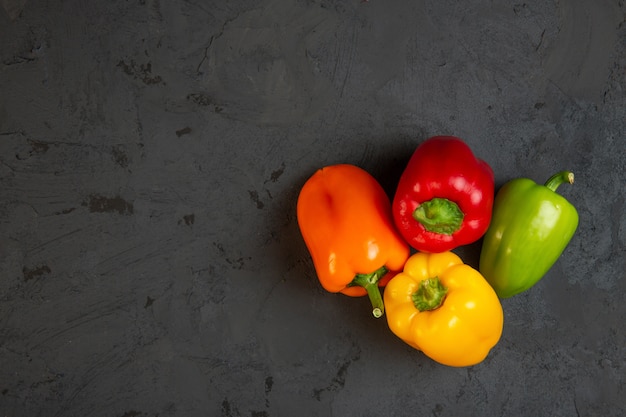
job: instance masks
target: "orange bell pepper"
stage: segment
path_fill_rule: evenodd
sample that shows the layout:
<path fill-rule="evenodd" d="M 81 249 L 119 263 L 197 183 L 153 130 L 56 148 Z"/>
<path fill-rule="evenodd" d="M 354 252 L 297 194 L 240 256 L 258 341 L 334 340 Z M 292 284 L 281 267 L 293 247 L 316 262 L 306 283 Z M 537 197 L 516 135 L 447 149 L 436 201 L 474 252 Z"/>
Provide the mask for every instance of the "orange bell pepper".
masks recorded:
<path fill-rule="evenodd" d="M 402 268 L 409 255 L 409 247 L 396 230 L 393 224 L 390 200 L 379 183 L 366 171 L 353 165 L 339 164 L 318 169 L 304 184 L 299 195 L 297 205 L 297 218 L 300 230 L 313 261 L 319 281 L 327 291 L 352 296 L 369 296 L 375 317 L 380 317 L 384 312 L 383 300 L 378 287 L 383 286 Z"/>
<path fill-rule="evenodd" d="M 497 343 L 501 337 L 503 326 L 503 312 L 501 304 L 494 290 L 477 270 L 463 263 L 459 257 L 451 252 L 429 254 L 418 252 L 409 258 L 402 273 L 397 274 L 386 286 L 384 296 L 388 324 L 392 332 L 405 342 L 441 364 L 458 367 L 474 365 L 484 360 L 489 352 Z"/>

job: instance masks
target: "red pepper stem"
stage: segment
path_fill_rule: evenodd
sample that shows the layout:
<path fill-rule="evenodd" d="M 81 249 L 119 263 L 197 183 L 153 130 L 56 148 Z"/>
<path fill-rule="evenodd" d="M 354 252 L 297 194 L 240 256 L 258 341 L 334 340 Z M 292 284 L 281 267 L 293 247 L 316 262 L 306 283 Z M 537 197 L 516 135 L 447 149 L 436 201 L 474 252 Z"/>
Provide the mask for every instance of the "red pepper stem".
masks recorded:
<path fill-rule="evenodd" d="M 412 300 L 416 308 L 421 312 L 433 310 L 441 306 L 446 296 L 448 290 L 441 282 L 439 278 L 437 276 L 423 280 L 419 284 L 418 290 L 412 294 Z"/>
<path fill-rule="evenodd" d="M 387 267 L 383 266 L 370 274 L 357 274 L 353 280 L 348 286 L 353 286 L 357 285 L 362 287 L 366 290 L 373 308 L 372 312 L 375 318 L 380 318 L 384 313 L 384 304 L 378 285 L 379 280 L 388 272 Z"/>
<path fill-rule="evenodd" d="M 557 173 L 548 179 L 544 185 L 548 188 L 554 192 L 556 192 L 557 188 L 563 183 L 567 182 L 570 184 L 574 184 L 574 174 L 570 171 L 565 170 Z"/>
<path fill-rule="evenodd" d="M 423 202 L 417 207 L 413 213 L 413 218 L 417 221 L 422 224 L 427 231 L 440 234 L 451 235 L 457 231 L 462 225 L 464 214 L 456 203 L 448 199 L 436 197 L 428 201 Z"/>

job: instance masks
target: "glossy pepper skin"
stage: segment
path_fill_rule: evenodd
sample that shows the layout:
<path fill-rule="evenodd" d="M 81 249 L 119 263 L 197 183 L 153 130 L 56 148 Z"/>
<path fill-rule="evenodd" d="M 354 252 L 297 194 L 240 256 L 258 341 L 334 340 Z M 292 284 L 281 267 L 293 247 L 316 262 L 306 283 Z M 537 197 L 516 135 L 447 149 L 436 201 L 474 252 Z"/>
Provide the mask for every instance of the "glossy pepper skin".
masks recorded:
<path fill-rule="evenodd" d="M 482 362 L 501 337 L 503 326 L 503 312 L 500 301 L 492 288 L 478 271 L 467 265 L 455 254 L 451 252 L 429 254 L 418 252 L 410 257 L 401 273 L 392 278 L 385 288 L 384 294 L 387 322 L 392 332 L 405 342 L 441 364 L 457 367 L 470 366 Z"/>
<path fill-rule="evenodd" d="M 417 147 L 401 176 L 394 198 L 392 208 L 395 224 L 402 235 L 412 247 L 419 251 L 430 252 L 444 252 L 476 241 L 485 234 L 491 219 L 494 194 L 494 175 L 490 166 L 485 162 L 476 158 L 469 146 L 459 138 L 450 136 L 437 136 L 427 140 Z"/>
<path fill-rule="evenodd" d="M 484 238 L 480 258 L 479 269 L 501 298 L 507 298 L 525 291 L 537 283 L 548 271 L 560 256 L 576 231 L 579 219 L 577 211 L 565 198 L 555 192 L 557 187 L 564 182 L 574 183 L 574 174 L 568 171 L 563 171 L 554 175 L 542 186 L 527 178 L 520 178 L 509 181 L 498 192 L 495 200 L 492 222 Z"/>
<path fill-rule="evenodd" d="M 366 171 L 353 165 L 339 164 L 318 169 L 304 184 L 299 195 L 297 205 L 297 218 L 300 230 L 313 261 L 319 281 L 326 290 L 333 293 L 339 292 L 351 296 L 363 296 L 367 294 L 372 302 L 374 317 L 380 317 L 384 312 L 383 300 L 378 287 L 386 284 L 393 275 L 402 269 L 411 251 L 393 225 L 390 202 L 380 183 Z"/>

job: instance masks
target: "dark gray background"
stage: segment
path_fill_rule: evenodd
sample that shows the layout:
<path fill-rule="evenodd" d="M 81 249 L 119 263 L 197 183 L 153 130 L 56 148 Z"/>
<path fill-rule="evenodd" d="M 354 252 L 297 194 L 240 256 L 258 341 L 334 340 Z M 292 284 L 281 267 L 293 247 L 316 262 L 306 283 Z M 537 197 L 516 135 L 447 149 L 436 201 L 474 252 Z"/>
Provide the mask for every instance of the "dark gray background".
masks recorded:
<path fill-rule="evenodd" d="M 622 0 L 498 1 L 269 0 L 207 1 L 124 0 L 94 1 L 1 0 L 0 15 L 0 416 L 94 416 L 117 417 L 217 416 L 626 416 L 625 253 L 626 48 L 625 5 Z M 409 156 L 420 142 L 438 133 L 461 136 L 495 171 L 497 186 L 522 175 L 541 183 L 557 170 L 572 169 L 577 181 L 558 190 L 579 209 L 580 227 L 558 262 L 539 284 L 522 295 L 503 301 L 506 322 L 501 340 L 484 362 L 471 368 L 450 368 L 435 363 L 391 335 L 384 321 L 371 318 L 367 300 L 326 293 L 320 287 L 296 223 L 295 208 L 299 187 L 318 167 L 349 162 L 369 170 L 390 194 Z M 455 251 L 470 265 L 477 266 L 479 243 Z"/>

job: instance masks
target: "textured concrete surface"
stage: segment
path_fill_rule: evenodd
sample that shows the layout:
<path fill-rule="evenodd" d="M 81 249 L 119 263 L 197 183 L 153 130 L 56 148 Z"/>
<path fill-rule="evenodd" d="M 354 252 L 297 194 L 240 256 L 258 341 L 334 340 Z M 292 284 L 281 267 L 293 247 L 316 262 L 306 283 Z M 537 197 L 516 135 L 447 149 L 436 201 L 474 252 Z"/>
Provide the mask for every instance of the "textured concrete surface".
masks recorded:
<path fill-rule="evenodd" d="M 263 0 L 139 0 L 81 1 L 1 0 L 0 5 L 0 416 L 162 417 L 171 416 L 626 416 L 625 184 L 626 144 L 626 5 L 620 0 L 501 1 Z M 367 300 L 325 293 L 319 286 L 295 221 L 295 202 L 300 186 L 317 167 L 338 162 L 354 163 L 370 171 L 392 196 L 394 184 L 413 149 L 427 137 L 439 134 L 458 134 L 495 169 L 497 185 L 520 175 L 542 182 L 559 169 L 573 169 L 577 183 L 558 189 L 580 210 L 580 227 L 559 261 L 536 287 L 503 303 L 506 321 L 502 339 L 481 365 L 458 369 L 438 365 L 392 336 L 384 322 L 369 316 Z M 480 244 L 457 250 L 466 262 L 476 266 Z"/>

